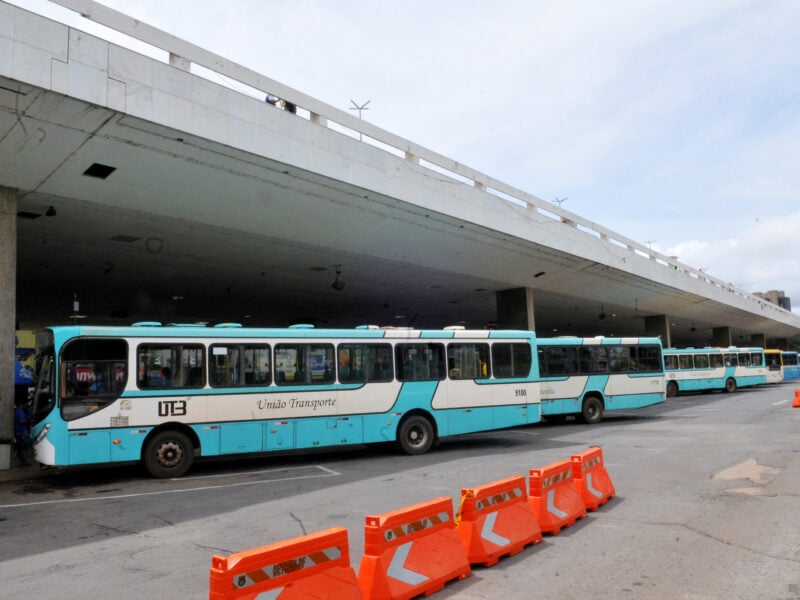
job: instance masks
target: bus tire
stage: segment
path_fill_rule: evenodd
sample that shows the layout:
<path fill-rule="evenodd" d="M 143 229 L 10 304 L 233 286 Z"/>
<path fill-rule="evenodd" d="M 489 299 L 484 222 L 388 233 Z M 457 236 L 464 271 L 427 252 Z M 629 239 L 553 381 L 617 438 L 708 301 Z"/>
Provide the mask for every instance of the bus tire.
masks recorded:
<path fill-rule="evenodd" d="M 397 440 L 402 450 L 409 455 L 420 455 L 426 453 L 433 445 L 435 436 L 433 426 L 427 418 L 419 415 L 411 415 L 403 420 L 398 428 Z"/>
<path fill-rule="evenodd" d="M 677 383 L 673 381 L 668 381 L 666 388 L 666 396 L 671 398 L 677 396 L 679 389 Z"/>
<path fill-rule="evenodd" d="M 173 430 L 166 430 L 158 433 L 148 440 L 143 451 L 143 462 L 148 472 L 153 476 L 159 478 L 167 478 L 180 477 L 188 471 L 194 461 L 194 449 L 191 440 L 183 433 Z"/>
<path fill-rule="evenodd" d="M 590 396 L 584 399 L 581 412 L 579 417 L 582 422 L 586 424 L 595 424 L 600 422 L 603 417 L 603 404 L 601 400 L 594 396 Z"/>
<path fill-rule="evenodd" d="M 724 391 L 727 393 L 731 393 L 736 391 L 737 387 L 736 381 L 732 378 L 728 378 L 725 383 L 725 386 Z"/>

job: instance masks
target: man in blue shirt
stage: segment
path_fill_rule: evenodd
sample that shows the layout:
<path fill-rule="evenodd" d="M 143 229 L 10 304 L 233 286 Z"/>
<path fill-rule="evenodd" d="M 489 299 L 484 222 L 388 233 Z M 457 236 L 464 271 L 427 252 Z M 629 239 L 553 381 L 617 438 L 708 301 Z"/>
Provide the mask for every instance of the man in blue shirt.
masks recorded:
<path fill-rule="evenodd" d="M 19 399 L 15 402 L 14 421 L 14 447 L 16 456 L 20 466 L 25 466 L 29 464 L 25 458 L 26 450 L 32 446 L 29 430 L 30 426 L 30 414 L 26 406 L 27 402 L 25 399 Z"/>

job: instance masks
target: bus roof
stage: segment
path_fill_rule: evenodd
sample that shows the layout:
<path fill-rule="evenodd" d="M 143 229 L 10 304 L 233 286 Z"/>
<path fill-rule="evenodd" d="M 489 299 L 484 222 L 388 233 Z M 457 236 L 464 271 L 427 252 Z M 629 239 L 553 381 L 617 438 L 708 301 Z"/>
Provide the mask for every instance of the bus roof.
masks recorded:
<path fill-rule="evenodd" d="M 524 330 L 473 330 L 448 328 L 439 330 L 386 327 L 362 326 L 351 329 L 340 328 L 332 329 L 318 329 L 311 325 L 303 325 L 284 328 L 266 328 L 244 327 L 239 324 L 227 323 L 209 327 L 205 324 L 190 323 L 161 325 L 157 322 L 142 322 L 129 326 L 69 325 L 48 327 L 53 333 L 56 342 L 60 344 L 74 337 L 124 337 L 147 338 L 235 338 L 239 339 L 284 338 L 312 339 L 325 338 L 350 339 L 484 339 L 535 338 L 535 332 Z"/>

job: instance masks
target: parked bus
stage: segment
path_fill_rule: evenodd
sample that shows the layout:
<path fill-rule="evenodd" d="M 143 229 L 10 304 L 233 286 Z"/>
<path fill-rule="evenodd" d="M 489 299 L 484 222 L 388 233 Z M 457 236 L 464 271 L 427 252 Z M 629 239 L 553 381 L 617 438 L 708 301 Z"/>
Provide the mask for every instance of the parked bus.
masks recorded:
<path fill-rule="evenodd" d="M 790 380 L 800 378 L 800 355 L 795 351 L 782 351 L 781 355 L 782 357 L 782 364 L 783 380 Z"/>
<path fill-rule="evenodd" d="M 783 373 L 782 354 L 780 349 L 764 349 L 765 359 L 767 367 L 767 383 L 778 383 L 784 380 Z"/>
<path fill-rule="evenodd" d="M 798 353 L 794 351 L 783 351 L 776 349 L 765 349 L 765 357 L 768 369 L 767 380 L 768 383 L 775 383 L 800 377 L 800 364 L 798 361 Z"/>
<path fill-rule="evenodd" d="M 341 445 L 395 441 L 408 454 L 423 454 L 441 437 L 539 422 L 540 416 L 535 333 L 527 331 L 408 330 L 365 327 L 348 330 L 318 330 L 306 325 L 285 329 L 259 329 L 236 326 L 162 326 L 158 323 L 144 323 L 128 327 L 64 326 L 48 328 L 46 350 L 39 355 L 33 419 L 34 448 L 37 461 L 47 466 L 141 461 L 155 477 L 179 477 L 189 469 L 195 456 L 216 456 Z"/>
<path fill-rule="evenodd" d="M 633 409 L 664 402 L 664 371 L 660 338 L 565 338 L 538 339 L 538 360 L 541 383 L 541 415 L 549 421 L 561 421 L 571 415 L 589 424 L 600 422 L 605 411 Z"/>
<path fill-rule="evenodd" d="M 764 350 L 760 348 L 686 348 L 682 349 L 664 348 L 664 359 L 667 381 L 666 389 L 667 397 L 677 396 L 679 392 L 723 390 L 730 393 L 740 388 L 758 385 L 767 383 L 767 370 Z"/>

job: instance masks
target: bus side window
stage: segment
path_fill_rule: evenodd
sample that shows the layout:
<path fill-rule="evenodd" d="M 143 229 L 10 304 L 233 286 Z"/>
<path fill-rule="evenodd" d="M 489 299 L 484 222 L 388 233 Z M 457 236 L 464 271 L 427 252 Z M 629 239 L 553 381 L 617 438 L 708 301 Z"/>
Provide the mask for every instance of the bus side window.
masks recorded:
<path fill-rule="evenodd" d="M 137 366 L 138 372 L 137 383 L 140 388 L 181 388 L 193 386 L 190 382 L 193 368 L 199 368 L 201 382 L 203 377 L 202 371 L 204 362 L 205 348 L 198 344 L 165 344 L 140 344 L 137 348 Z"/>
<path fill-rule="evenodd" d="M 517 378 L 528 377 L 532 364 L 532 356 L 529 344 L 521 343 L 495 343 L 491 346 L 492 362 L 492 371 L 495 378 Z"/>
<path fill-rule="evenodd" d="M 610 371 L 613 373 L 619 373 L 630 372 L 633 367 L 629 352 L 628 347 L 618 346 L 611 346 L 609 349 L 609 353 Z"/>
<path fill-rule="evenodd" d="M 476 379 L 486 377 L 488 373 L 489 348 L 487 344 L 463 343 L 452 343 L 447 345 L 448 374 L 451 379 Z"/>
<path fill-rule="evenodd" d="M 212 387 L 234 387 L 266 385 L 271 384 L 271 366 L 270 347 L 266 345 L 234 344 L 212 344 L 210 349 L 209 366 L 209 382 Z M 202 385 L 202 377 L 199 384 Z"/>
<path fill-rule="evenodd" d="M 578 371 L 577 349 L 573 346 L 553 346 L 544 348 L 543 358 L 540 361 L 540 366 L 544 366 L 544 371 L 550 376 L 564 376 L 575 375 Z"/>
<path fill-rule="evenodd" d="M 276 383 L 281 386 L 294 384 L 294 374 L 297 369 L 298 349 L 295 345 L 281 345 L 275 346 L 275 367 L 277 374 Z"/>
<path fill-rule="evenodd" d="M 332 383 L 335 379 L 334 367 L 335 359 L 335 349 L 333 344 L 315 343 L 308 344 L 278 344 L 275 348 L 275 367 L 279 374 L 277 379 L 278 385 L 315 385 Z"/>
<path fill-rule="evenodd" d="M 444 345 L 437 343 L 405 343 L 396 345 L 397 376 L 399 380 L 410 381 L 439 380 L 446 378 Z"/>

